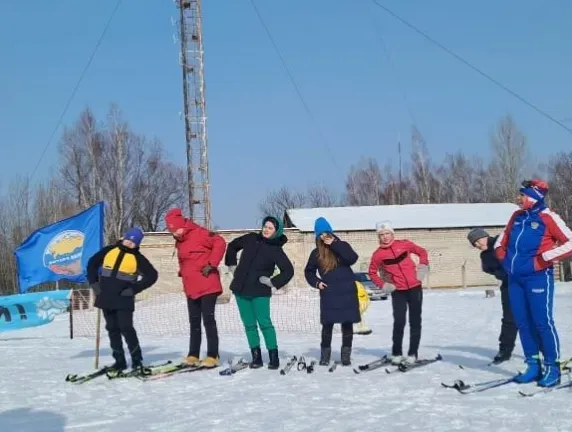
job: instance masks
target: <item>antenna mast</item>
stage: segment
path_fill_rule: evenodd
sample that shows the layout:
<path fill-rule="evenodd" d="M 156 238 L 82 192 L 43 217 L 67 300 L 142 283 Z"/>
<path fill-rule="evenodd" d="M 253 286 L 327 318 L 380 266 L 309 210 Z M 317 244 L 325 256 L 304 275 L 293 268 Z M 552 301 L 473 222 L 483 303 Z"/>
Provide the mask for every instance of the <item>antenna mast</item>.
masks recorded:
<path fill-rule="evenodd" d="M 180 62 L 183 74 L 183 88 L 187 167 L 189 218 L 205 228 L 211 229 L 211 210 L 207 136 L 206 129 L 206 113 L 204 71 L 204 53 L 202 31 L 201 0 L 175 0 L 179 9 Z"/>

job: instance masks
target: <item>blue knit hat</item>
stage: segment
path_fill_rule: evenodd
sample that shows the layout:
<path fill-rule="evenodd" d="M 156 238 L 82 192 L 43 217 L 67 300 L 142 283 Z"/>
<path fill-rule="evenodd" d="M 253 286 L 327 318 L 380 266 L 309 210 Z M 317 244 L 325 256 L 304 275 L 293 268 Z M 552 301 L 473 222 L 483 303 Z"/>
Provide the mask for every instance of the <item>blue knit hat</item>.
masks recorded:
<path fill-rule="evenodd" d="M 533 180 L 529 181 L 523 181 L 521 189 L 520 187 L 519 192 L 531 198 L 535 201 L 540 202 L 544 201 L 546 193 L 548 192 L 548 185 L 544 182 L 540 180 Z"/>
<path fill-rule="evenodd" d="M 124 234 L 123 238 L 124 240 L 128 240 L 132 242 L 138 247 L 141 243 L 144 237 L 144 234 L 141 229 L 135 227 L 130 229 Z"/>
<path fill-rule="evenodd" d="M 322 233 L 333 233 L 333 230 L 330 224 L 325 218 L 321 217 L 320 217 L 315 221 L 314 228 L 316 238 L 320 237 Z"/>

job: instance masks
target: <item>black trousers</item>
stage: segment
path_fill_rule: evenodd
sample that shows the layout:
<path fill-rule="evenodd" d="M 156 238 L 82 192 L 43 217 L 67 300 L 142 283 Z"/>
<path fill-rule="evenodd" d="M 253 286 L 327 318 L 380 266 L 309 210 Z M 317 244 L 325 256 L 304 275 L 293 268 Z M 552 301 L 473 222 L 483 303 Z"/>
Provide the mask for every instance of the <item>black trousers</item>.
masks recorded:
<path fill-rule="evenodd" d="M 351 348 L 353 340 L 353 323 L 341 323 L 342 337 L 342 347 L 347 347 Z M 331 347 L 332 337 L 334 324 L 322 324 L 321 341 L 321 348 L 327 348 Z"/>
<path fill-rule="evenodd" d="M 407 313 L 409 308 L 409 322 L 410 334 L 408 355 L 413 356 L 417 356 L 421 337 L 423 291 L 422 286 L 407 290 L 397 290 L 392 293 L 392 304 L 394 321 L 393 326 L 393 340 L 392 355 L 397 356 L 403 355 L 402 346 Z"/>
<path fill-rule="evenodd" d="M 209 294 L 194 300 L 187 297 L 187 303 L 190 327 L 190 339 L 188 356 L 199 357 L 202 337 L 201 326 L 201 319 L 204 325 L 207 341 L 207 356 L 217 358 L 219 355 L 219 342 L 217 326 L 215 316 L 215 307 L 218 294 Z"/>
<path fill-rule="evenodd" d="M 112 350 L 112 355 L 116 362 L 117 366 L 126 367 L 126 360 L 123 345 L 122 337 L 124 338 L 129 350 L 130 355 L 133 365 L 139 365 L 142 361 L 142 353 L 137 334 L 133 324 L 133 310 L 115 310 L 103 309 L 103 313 L 110 342 L 110 346 Z"/>
<path fill-rule="evenodd" d="M 501 331 L 499 337 L 499 350 L 512 353 L 518 333 L 518 329 L 515 322 L 510 305 L 509 291 L 508 286 L 508 281 L 503 281 L 500 287 L 502 307 L 502 312 Z"/>

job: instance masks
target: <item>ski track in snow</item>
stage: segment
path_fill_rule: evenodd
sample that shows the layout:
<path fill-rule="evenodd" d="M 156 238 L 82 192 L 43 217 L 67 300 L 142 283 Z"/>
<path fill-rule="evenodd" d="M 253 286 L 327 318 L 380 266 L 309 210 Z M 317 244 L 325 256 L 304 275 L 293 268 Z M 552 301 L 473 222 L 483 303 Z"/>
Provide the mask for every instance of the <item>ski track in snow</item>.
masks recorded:
<path fill-rule="evenodd" d="M 319 365 L 311 375 L 293 368 L 287 376 L 265 369 L 240 371 L 235 376 L 218 376 L 228 358 L 250 357 L 245 336 L 221 334 L 220 341 L 222 366 L 216 370 L 195 372 L 146 383 L 133 379 L 109 381 L 104 377 L 82 385 L 75 385 L 64 382 L 66 374 L 88 372 L 93 368 L 94 341 L 87 339 L 68 340 L 67 316 L 61 316 L 48 326 L 0 334 L 0 430 L 21 432 L 110 431 L 267 431 L 467 431 L 572 431 L 572 412 L 568 409 L 571 393 L 568 389 L 529 398 L 518 397 L 518 389 L 530 390 L 536 386 L 513 384 L 473 395 L 460 395 L 455 390 L 441 388 L 440 383 L 463 379 L 467 383 L 509 376 L 524 367 L 519 342 L 512 360 L 497 367 L 485 367 L 496 351 L 501 315 L 500 293 L 494 298 L 485 299 L 484 290 L 480 289 L 425 291 L 421 356 L 430 358 L 441 352 L 444 361 L 403 374 L 386 375 L 383 368 L 355 375 L 350 367 L 339 367 L 332 373 Z M 387 352 L 391 345 L 392 314 L 390 301 L 372 302 L 365 318 L 373 334 L 354 337 L 353 367 L 371 361 Z M 557 286 L 555 318 L 564 358 L 572 356 L 572 283 Z M 187 353 L 187 338 L 163 339 L 140 336 L 146 363 L 178 360 Z M 304 356 L 308 364 L 319 355 L 319 334 L 278 334 L 282 367 L 290 355 Z M 106 333 L 102 331 L 102 365 L 111 363 Z M 339 359 L 340 334 L 336 334 L 333 343 L 333 358 Z M 408 328 L 403 347 L 407 350 Z"/>

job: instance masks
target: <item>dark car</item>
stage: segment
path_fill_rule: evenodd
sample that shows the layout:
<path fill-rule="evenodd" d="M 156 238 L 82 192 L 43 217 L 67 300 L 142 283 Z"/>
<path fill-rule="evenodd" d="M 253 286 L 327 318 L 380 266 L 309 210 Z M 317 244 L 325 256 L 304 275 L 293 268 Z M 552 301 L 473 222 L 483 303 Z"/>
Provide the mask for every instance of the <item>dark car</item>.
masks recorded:
<path fill-rule="evenodd" d="M 370 300 L 387 300 L 387 294 L 385 293 L 371 281 L 370 275 L 366 272 L 355 272 L 356 280 L 360 282 L 365 288 Z"/>

